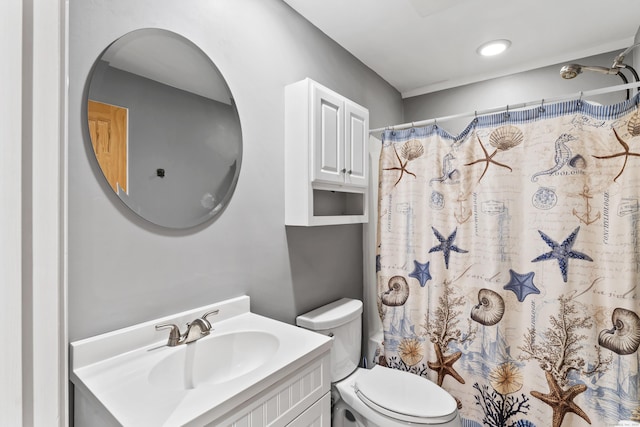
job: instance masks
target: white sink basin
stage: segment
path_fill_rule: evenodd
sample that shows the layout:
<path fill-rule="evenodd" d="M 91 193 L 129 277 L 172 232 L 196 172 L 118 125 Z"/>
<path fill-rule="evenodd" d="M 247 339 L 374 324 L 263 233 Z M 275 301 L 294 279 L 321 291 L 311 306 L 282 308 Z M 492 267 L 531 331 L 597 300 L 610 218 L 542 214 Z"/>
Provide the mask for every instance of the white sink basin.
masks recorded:
<path fill-rule="evenodd" d="M 149 382 L 153 385 L 172 389 L 187 390 L 195 388 L 202 384 L 219 384 L 232 380 L 249 373 L 265 364 L 274 354 L 279 346 L 279 340 L 275 335 L 262 331 L 240 331 L 218 335 L 211 335 L 194 342 L 176 347 L 174 352 L 158 362 L 151 370 L 149 374 Z"/>
<path fill-rule="evenodd" d="M 134 426 L 200 426 L 214 423 L 255 396 L 266 393 L 273 384 L 286 378 L 312 361 L 325 357 L 331 346 L 331 338 L 250 312 L 248 297 L 242 296 L 71 343 L 70 348 L 71 380 L 75 386 L 76 398 L 102 409 L 115 425 Z M 183 332 L 187 323 L 212 310 L 219 310 L 219 314 L 210 319 L 213 329 L 209 335 L 191 343 L 168 348 L 168 330 L 156 331 L 154 325 L 170 323 L 178 325 Z M 307 385 L 316 384 L 310 377 Z"/>

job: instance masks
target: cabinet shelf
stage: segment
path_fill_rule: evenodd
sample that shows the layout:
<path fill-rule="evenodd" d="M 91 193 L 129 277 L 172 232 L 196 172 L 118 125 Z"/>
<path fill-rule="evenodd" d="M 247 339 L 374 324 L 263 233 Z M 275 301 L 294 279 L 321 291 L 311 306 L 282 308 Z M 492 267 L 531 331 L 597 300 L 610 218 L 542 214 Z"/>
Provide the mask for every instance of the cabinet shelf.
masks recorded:
<path fill-rule="evenodd" d="M 368 222 L 368 151 L 367 147 L 369 116 L 367 109 L 310 79 L 306 79 L 287 86 L 285 90 L 285 225 L 307 226 L 364 223 Z"/>

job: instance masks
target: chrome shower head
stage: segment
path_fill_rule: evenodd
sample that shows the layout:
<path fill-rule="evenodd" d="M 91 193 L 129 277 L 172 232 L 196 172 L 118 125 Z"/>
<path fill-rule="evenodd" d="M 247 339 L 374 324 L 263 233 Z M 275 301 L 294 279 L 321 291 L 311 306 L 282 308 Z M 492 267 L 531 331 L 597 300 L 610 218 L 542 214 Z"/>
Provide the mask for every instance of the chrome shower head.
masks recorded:
<path fill-rule="evenodd" d="M 634 45 L 618 57 L 611 68 L 609 68 L 598 66 L 584 66 L 577 64 L 571 64 L 565 65 L 560 69 L 560 74 L 563 79 L 572 79 L 576 77 L 585 70 L 611 75 L 618 75 L 623 82 L 623 84 L 627 84 L 628 80 L 620 70 L 623 69 L 629 69 L 633 74 L 636 82 L 640 81 L 637 72 L 631 67 L 622 63 L 618 63 L 618 58 L 624 59 L 624 55 L 629 50 L 638 45 Z M 630 99 L 630 89 L 627 89 L 627 100 Z"/>
<path fill-rule="evenodd" d="M 570 64 L 563 66 L 560 71 L 560 74 L 563 79 L 572 79 L 582 72 L 582 66 L 581 66 L 577 64 Z"/>
<path fill-rule="evenodd" d="M 572 79 L 576 77 L 580 74 L 585 70 L 592 71 L 604 74 L 619 74 L 619 70 L 612 68 L 608 68 L 597 66 L 584 66 L 577 64 L 569 64 L 562 67 L 560 71 L 560 74 L 563 79 Z"/>

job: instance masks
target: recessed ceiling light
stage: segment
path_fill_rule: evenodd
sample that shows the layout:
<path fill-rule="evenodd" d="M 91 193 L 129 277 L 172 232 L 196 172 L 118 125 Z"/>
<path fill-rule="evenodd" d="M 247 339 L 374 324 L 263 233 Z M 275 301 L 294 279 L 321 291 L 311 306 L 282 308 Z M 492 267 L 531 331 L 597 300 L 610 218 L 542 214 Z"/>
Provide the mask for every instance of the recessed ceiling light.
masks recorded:
<path fill-rule="evenodd" d="M 504 52 L 508 48 L 509 48 L 511 44 L 510 40 L 502 39 L 500 40 L 495 40 L 482 44 L 477 50 L 478 54 L 485 56 L 494 56 Z"/>

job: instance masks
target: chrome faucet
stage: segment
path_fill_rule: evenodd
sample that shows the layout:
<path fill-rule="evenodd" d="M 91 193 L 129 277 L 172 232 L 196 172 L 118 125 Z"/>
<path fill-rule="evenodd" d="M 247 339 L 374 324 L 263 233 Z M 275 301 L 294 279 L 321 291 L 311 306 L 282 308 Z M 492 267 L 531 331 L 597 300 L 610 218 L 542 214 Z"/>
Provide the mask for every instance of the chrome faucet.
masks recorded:
<path fill-rule="evenodd" d="M 179 329 L 177 325 L 173 324 L 160 324 L 155 326 L 155 330 L 159 331 L 163 329 L 170 329 L 169 337 L 168 339 L 167 346 L 171 347 L 176 346 L 183 343 L 182 337 Z"/>
<path fill-rule="evenodd" d="M 187 344 L 191 342 L 195 341 L 205 336 L 209 335 L 212 326 L 211 326 L 210 322 L 206 320 L 206 316 L 201 317 L 203 318 L 198 318 L 191 322 L 187 324 L 187 330 L 184 336 L 184 343 Z"/>
<path fill-rule="evenodd" d="M 212 328 L 211 324 L 207 319 L 209 316 L 218 314 L 220 310 L 214 310 L 204 314 L 201 318 L 197 318 L 191 322 L 187 323 L 187 331 L 182 335 L 179 328 L 176 324 L 160 324 L 155 326 L 156 330 L 170 329 L 170 331 L 167 346 L 171 347 L 183 344 L 187 344 L 209 335 Z"/>

